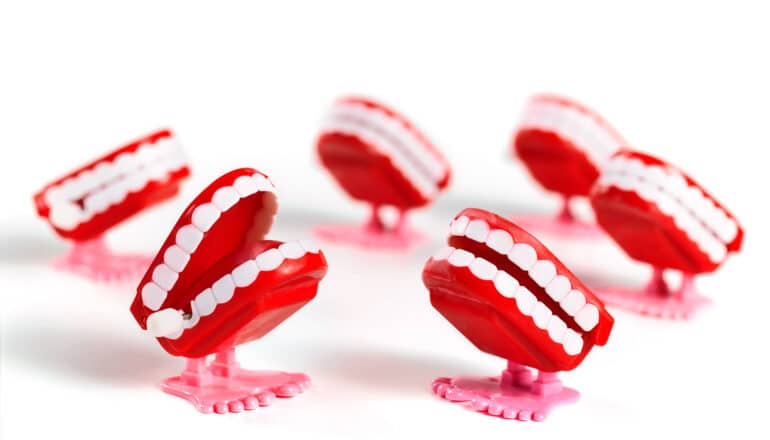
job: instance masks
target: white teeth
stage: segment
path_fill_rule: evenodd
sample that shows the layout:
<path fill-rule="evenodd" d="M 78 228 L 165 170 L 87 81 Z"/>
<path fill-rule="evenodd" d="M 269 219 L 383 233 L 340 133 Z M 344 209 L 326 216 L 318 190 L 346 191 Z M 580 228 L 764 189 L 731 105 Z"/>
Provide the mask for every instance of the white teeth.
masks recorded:
<path fill-rule="evenodd" d="M 192 215 L 192 224 L 198 229 L 204 233 L 208 231 L 211 227 L 220 217 L 221 213 L 215 205 L 211 203 L 204 203 L 195 208 Z"/>
<path fill-rule="evenodd" d="M 551 319 L 552 313 L 549 308 L 542 303 L 538 301 L 535 305 L 531 315 L 536 326 L 541 329 L 546 329 L 549 321 Z"/>
<path fill-rule="evenodd" d="M 547 328 L 548 333 L 551 339 L 556 342 L 562 342 L 567 330 L 567 325 L 557 316 L 553 315 L 548 323 Z"/>
<path fill-rule="evenodd" d="M 185 329 L 188 329 L 194 327 L 198 323 L 200 319 L 200 315 L 197 309 L 196 309 L 194 301 L 192 302 L 191 303 L 191 313 L 190 318 L 184 321 L 184 325 Z"/>
<path fill-rule="evenodd" d="M 148 332 L 155 337 L 166 337 L 178 333 L 183 327 L 183 316 L 178 310 L 172 309 L 163 309 L 149 315 L 146 320 L 146 327 Z"/>
<path fill-rule="evenodd" d="M 571 329 L 567 329 L 563 338 L 562 344 L 566 353 L 573 356 L 578 354 L 582 351 L 583 345 L 583 341 L 582 337 L 578 333 Z"/>
<path fill-rule="evenodd" d="M 454 248 L 450 246 L 446 246 L 441 248 L 433 255 L 433 259 L 437 261 L 446 260 L 444 259 L 450 258 L 449 257 L 455 249 L 456 248 Z"/>
<path fill-rule="evenodd" d="M 501 254 L 507 255 L 512 248 L 514 244 L 513 239 L 510 234 L 503 230 L 497 229 L 490 232 L 486 240 L 487 246 L 492 249 Z"/>
<path fill-rule="evenodd" d="M 521 269 L 525 271 L 529 270 L 534 265 L 537 260 L 537 254 L 533 247 L 527 244 L 521 243 L 516 243 L 513 247 L 508 255 L 509 260 L 515 264 Z"/>
<path fill-rule="evenodd" d="M 283 256 L 278 249 L 271 249 L 259 255 L 256 259 L 256 263 L 260 271 L 270 271 L 275 269 L 281 265 L 283 261 Z"/>
<path fill-rule="evenodd" d="M 72 230 L 79 224 L 82 216 L 81 210 L 75 204 L 64 202 L 66 203 L 60 203 L 52 206 L 49 215 L 50 221 L 57 227 L 64 230 Z"/>
<path fill-rule="evenodd" d="M 259 189 L 255 181 L 249 176 L 244 175 L 237 178 L 233 185 L 235 189 L 242 198 L 244 198 L 255 193 L 259 191 Z"/>
<path fill-rule="evenodd" d="M 259 191 L 266 191 L 273 192 L 274 188 L 267 178 L 259 174 L 256 174 L 252 176 L 256 184 Z"/>
<path fill-rule="evenodd" d="M 590 331 L 598 324 L 599 320 L 599 313 L 598 308 L 594 305 L 589 303 L 584 306 L 574 317 L 575 321 L 582 329 L 586 331 Z"/>
<path fill-rule="evenodd" d="M 497 268 L 493 264 L 486 260 L 482 258 L 477 257 L 473 261 L 470 266 L 470 271 L 478 278 L 484 280 L 490 280 L 494 279 L 497 272 Z"/>
<path fill-rule="evenodd" d="M 460 216 L 452 222 L 450 227 L 451 235 L 460 236 L 465 235 L 466 229 L 470 221 L 468 217 L 464 216 Z"/>
<path fill-rule="evenodd" d="M 464 234 L 469 238 L 478 242 L 484 243 L 489 233 L 489 227 L 484 221 L 480 220 L 474 220 L 469 222 L 468 226 Z"/>
<path fill-rule="evenodd" d="M 232 277 L 230 274 L 226 274 L 212 285 L 212 291 L 215 299 L 218 304 L 222 304 L 228 302 L 232 297 L 234 293 L 235 285 Z"/>
<path fill-rule="evenodd" d="M 164 257 L 164 263 L 177 272 L 182 272 L 186 266 L 191 256 L 176 245 L 172 245 L 165 250 Z"/>
<path fill-rule="evenodd" d="M 89 196 L 85 199 L 84 204 L 85 211 L 89 213 L 96 214 L 103 212 L 108 208 L 108 202 L 103 192 L 99 192 Z"/>
<path fill-rule="evenodd" d="M 553 280 L 556 275 L 556 269 L 554 264 L 547 260 L 538 260 L 529 271 L 530 277 L 541 287 L 545 287 Z"/>
<path fill-rule="evenodd" d="M 254 282 L 258 274 L 259 270 L 255 261 L 253 260 L 248 260 L 232 271 L 232 276 L 235 286 L 240 287 L 245 287 Z"/>
<path fill-rule="evenodd" d="M 449 256 L 448 260 L 449 264 L 456 267 L 465 267 L 471 264 L 474 259 L 474 255 L 469 252 L 462 249 L 457 249 Z"/>
<path fill-rule="evenodd" d="M 225 186 L 218 189 L 214 194 L 212 198 L 212 202 L 220 211 L 225 212 L 237 203 L 240 198 L 239 194 L 237 193 L 235 189 L 229 186 Z"/>
<path fill-rule="evenodd" d="M 165 300 L 168 293 L 152 282 L 149 282 L 143 286 L 141 293 L 143 304 L 149 309 L 154 311 L 159 309 Z"/>
<path fill-rule="evenodd" d="M 300 240 L 299 243 L 303 248 L 306 252 L 315 254 L 319 253 L 320 249 L 318 245 L 318 244 L 311 240 Z"/>
<path fill-rule="evenodd" d="M 538 303 L 537 299 L 533 293 L 530 290 L 523 286 L 519 286 L 517 290 L 515 295 L 517 307 L 522 314 L 526 316 L 531 316 L 536 303 Z"/>
<path fill-rule="evenodd" d="M 546 288 L 546 292 L 550 297 L 556 301 L 559 301 L 567 295 L 571 288 L 571 284 L 568 278 L 562 275 L 558 275 L 548 284 Z"/>
<path fill-rule="evenodd" d="M 578 290 L 572 289 L 565 298 L 561 300 L 560 304 L 563 310 L 571 316 L 575 316 L 586 304 L 586 300 L 584 295 Z"/>
<path fill-rule="evenodd" d="M 155 267 L 153 272 L 152 277 L 153 282 L 168 292 L 168 291 L 172 289 L 178 278 L 179 274 L 174 271 L 169 267 L 165 264 L 160 264 Z"/>
<path fill-rule="evenodd" d="M 297 259 L 302 257 L 305 253 L 304 249 L 297 243 L 292 242 L 290 243 L 285 243 L 279 246 L 279 250 L 284 257 L 288 259 Z"/>
<path fill-rule="evenodd" d="M 176 235 L 176 244 L 182 249 L 189 254 L 192 254 L 197 248 L 203 237 L 203 233 L 192 225 L 186 225 L 179 229 Z"/>
<path fill-rule="evenodd" d="M 514 298 L 516 291 L 519 286 L 518 281 L 510 275 L 504 271 L 498 271 L 494 279 L 494 284 L 498 292 L 503 296 L 507 298 Z"/>
<path fill-rule="evenodd" d="M 194 301 L 195 303 L 195 307 L 199 313 L 201 317 L 209 316 L 215 309 L 217 304 L 211 288 L 207 288 L 196 297 Z"/>

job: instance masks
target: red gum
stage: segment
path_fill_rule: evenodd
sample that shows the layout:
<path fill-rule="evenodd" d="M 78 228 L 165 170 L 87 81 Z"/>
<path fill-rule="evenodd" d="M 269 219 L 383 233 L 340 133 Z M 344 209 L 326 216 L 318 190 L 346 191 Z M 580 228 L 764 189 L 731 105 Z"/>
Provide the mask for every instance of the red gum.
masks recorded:
<path fill-rule="evenodd" d="M 614 321 L 602 304 L 545 246 L 521 228 L 497 215 L 479 209 L 465 209 L 458 216 L 484 220 L 492 229 L 502 229 L 511 234 L 516 243 L 526 243 L 534 248 L 540 259 L 546 259 L 554 263 L 557 273 L 567 277 L 574 289 L 580 290 L 589 302 L 599 308 L 600 320 L 596 327 L 590 332 L 579 331 L 583 339 L 583 351 L 575 356 L 567 355 L 561 345 L 552 341 L 546 331 L 536 327 L 531 317 L 523 315 L 519 310 L 515 299 L 504 297 L 498 293 L 492 281 L 483 281 L 474 276 L 467 267 L 460 268 L 452 266 L 445 260 L 439 261 L 429 260 L 423 273 L 423 280 L 428 288 L 433 306 L 481 350 L 501 357 L 546 371 L 570 370 L 580 364 L 593 345 L 604 345 L 609 337 Z M 535 296 L 560 316 L 564 315 L 542 288 L 529 288 Z M 524 286 L 535 285 L 528 275 L 516 277 Z M 575 328 L 572 318 L 568 318 L 568 327 Z M 490 249 L 485 253 L 491 255 L 496 252 Z"/>
<path fill-rule="evenodd" d="M 180 187 L 180 181 L 189 176 L 191 172 L 186 165 L 170 174 L 167 180 L 163 182 L 152 181 L 140 191 L 127 194 L 123 202 L 109 207 L 106 211 L 94 215 L 87 221 L 80 224 L 75 228 L 71 230 L 62 229 L 49 222 L 56 233 L 62 237 L 76 241 L 83 241 L 95 238 L 144 209 L 168 199 L 178 194 Z M 45 186 L 32 197 L 39 216 L 48 219 L 50 208 L 45 200 L 45 195 L 48 189 L 59 185 L 68 179 L 94 167 L 101 162 L 114 161 L 120 154 L 134 152 L 142 145 L 146 143 L 153 143 L 165 137 L 172 137 L 170 130 L 164 129 L 136 140 L 80 167 L 66 175 L 55 180 Z"/>

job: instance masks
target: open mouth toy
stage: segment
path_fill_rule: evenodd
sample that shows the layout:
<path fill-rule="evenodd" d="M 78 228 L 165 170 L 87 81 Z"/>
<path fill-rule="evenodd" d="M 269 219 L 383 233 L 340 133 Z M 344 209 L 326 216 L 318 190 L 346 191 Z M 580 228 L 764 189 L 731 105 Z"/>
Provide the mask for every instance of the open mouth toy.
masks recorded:
<path fill-rule="evenodd" d="M 344 98 L 335 103 L 323 126 L 317 142 L 317 149 L 322 165 L 327 168 L 337 182 L 351 197 L 371 205 L 371 217 L 364 226 L 330 225 L 318 227 L 315 234 L 327 240 L 351 243 L 366 247 L 403 249 L 408 247 L 420 239 L 421 235 L 409 227 L 406 220 L 407 211 L 429 204 L 449 184 L 450 168 L 443 156 L 411 122 L 396 112 L 376 102 L 359 98 Z M 387 225 L 380 216 L 380 207 L 395 207 L 400 214 L 394 225 Z"/>
<path fill-rule="evenodd" d="M 653 156 L 631 151 L 622 151 L 614 155 L 592 192 L 591 200 L 598 222 L 631 258 L 653 266 L 653 278 L 640 292 L 619 288 L 603 289 L 596 291 L 607 303 L 651 316 L 671 318 L 688 318 L 700 307 L 710 301 L 696 292 L 693 279 L 696 274 L 712 272 L 725 261 L 729 253 L 738 251 L 742 244 L 743 232 L 735 217 L 701 186 L 681 170 Z M 663 277 L 663 269 L 673 269 L 682 272 L 682 284 L 676 290 L 668 286 Z"/>
<path fill-rule="evenodd" d="M 188 358 L 186 368 L 180 376 L 167 379 L 162 384 L 163 391 L 186 399 L 202 412 L 237 412 L 271 404 L 276 397 L 293 397 L 310 386 L 310 379 L 302 373 L 258 372 L 242 369 L 235 360 L 235 346 L 261 338 L 315 297 L 319 283 L 327 271 L 326 259 L 316 246 L 306 241 L 284 243 L 265 239 L 277 211 L 277 199 L 273 185 L 264 174 L 252 169 L 242 168 L 230 172 L 217 179 L 199 194 L 181 215 L 138 287 L 131 311 L 140 326 L 154 336 L 168 353 Z M 215 353 L 215 358 L 210 365 L 206 365 L 206 356 Z"/>
<path fill-rule="evenodd" d="M 55 267 L 98 280 L 122 280 L 138 275 L 147 268 L 149 257 L 137 255 L 115 255 L 106 244 L 102 236 L 112 227 L 149 207 L 175 196 L 179 191 L 181 181 L 191 174 L 181 147 L 169 130 L 161 130 L 139 139 L 91 162 L 48 184 L 33 197 L 38 214 L 47 220 L 57 234 L 73 242 L 73 246 L 67 254 L 54 262 Z"/>
<path fill-rule="evenodd" d="M 576 197 L 586 197 L 610 156 L 624 145 L 625 141 L 609 123 L 596 113 L 581 104 L 569 99 L 553 95 L 535 95 L 527 104 L 512 143 L 513 154 L 519 158 L 536 181 L 547 190 L 558 193 L 562 199 L 561 212 L 555 217 L 532 216 L 516 217 L 514 221 L 526 228 L 567 237 L 591 237 L 601 234 L 601 230 L 594 225 L 579 221 L 570 210 L 570 201 Z"/>
<path fill-rule="evenodd" d="M 495 214 L 478 209 L 465 209 L 451 222 L 448 246 L 441 249 L 427 262 L 423 274 L 423 280 L 430 293 L 431 304 L 453 325 L 480 350 L 506 359 L 509 363 L 500 378 L 438 378 L 433 383 L 433 391 L 448 401 L 468 403 L 472 409 L 511 419 L 542 421 L 555 405 L 577 401 L 579 395 L 577 391 L 562 386 L 556 372 L 575 369 L 595 345 L 604 345 L 607 341 L 614 322 L 600 301 L 538 240 L 511 222 Z M 537 378 L 529 368 L 537 370 Z"/>

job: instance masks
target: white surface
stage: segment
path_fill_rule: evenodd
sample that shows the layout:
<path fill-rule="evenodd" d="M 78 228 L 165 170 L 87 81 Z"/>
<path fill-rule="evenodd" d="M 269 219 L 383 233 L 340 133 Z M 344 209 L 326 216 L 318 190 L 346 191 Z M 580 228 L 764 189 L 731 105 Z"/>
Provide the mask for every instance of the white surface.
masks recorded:
<path fill-rule="evenodd" d="M 698 439 L 732 432 L 767 439 L 767 285 L 762 247 L 767 245 L 766 173 L 768 79 L 766 11 L 732 3 L 724 8 L 644 2 L 637 5 L 527 2 L 525 6 L 386 3 L 380 6 L 323 2 L 268 4 L 218 2 L 209 6 L 131 2 L 124 5 L 18 2 L 0 4 L 0 137 L 3 208 L 0 212 L 0 293 L 2 315 L 1 438 L 211 438 L 220 434 L 259 438 L 426 438 L 439 437 L 638 438 L 685 436 Z M 415 219 L 432 239 L 406 258 L 323 245 L 331 267 L 316 300 L 263 340 L 240 348 L 246 366 L 307 371 L 316 383 L 307 394 L 257 411 L 230 416 L 199 415 L 187 403 L 157 391 L 153 385 L 183 366 L 138 329 L 128 311 L 134 286 L 101 287 L 48 269 L 45 262 L 66 248 L 35 214 L 29 197 L 40 185 L 88 159 L 159 126 L 172 126 L 191 155 L 196 173 L 181 197 L 114 231 L 111 237 L 117 248 L 155 251 L 181 209 L 200 188 L 224 171 L 240 165 L 254 166 L 272 175 L 282 202 L 274 237 L 288 240 L 307 237 L 311 224 L 361 219 L 363 207 L 351 205 L 316 164 L 311 145 L 324 109 L 339 93 L 364 93 L 393 104 L 414 119 L 447 154 L 457 173 L 450 193 Z M 542 194 L 506 155 L 507 142 L 526 95 L 543 89 L 569 94 L 600 110 L 633 144 L 681 164 L 736 213 L 748 232 L 744 252 L 698 284 L 717 304 L 690 324 L 661 322 L 616 312 L 617 325 L 608 345 L 597 349 L 564 381 L 584 392 L 580 403 L 554 412 L 545 424 L 525 424 L 482 416 L 436 399 L 429 391 L 430 380 L 439 375 L 496 374 L 504 362 L 477 351 L 430 307 L 419 276 L 423 262 L 440 245 L 449 218 L 466 205 L 487 207 L 504 213 L 554 209 L 554 200 Z M 640 281 L 645 269 L 625 259 L 610 245 L 576 247 L 551 241 L 558 254 L 588 280 Z"/>

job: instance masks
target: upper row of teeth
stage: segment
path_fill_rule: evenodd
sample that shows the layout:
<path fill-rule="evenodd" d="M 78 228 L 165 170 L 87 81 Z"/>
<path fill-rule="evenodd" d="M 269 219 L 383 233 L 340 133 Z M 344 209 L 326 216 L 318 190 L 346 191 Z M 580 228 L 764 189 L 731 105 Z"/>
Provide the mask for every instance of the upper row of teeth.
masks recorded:
<path fill-rule="evenodd" d="M 210 202 L 200 204 L 193 210 L 191 223 L 183 226 L 177 230 L 174 244 L 166 248 L 163 255 L 163 263 L 158 264 L 152 271 L 152 281 L 145 284 L 142 288 L 141 294 L 144 305 L 151 310 L 158 310 L 166 299 L 168 293 L 173 287 L 206 233 L 214 225 L 221 215 L 237 203 L 241 199 L 262 191 L 274 193 L 275 189 L 271 182 L 264 176 L 260 174 L 255 174 L 250 176 L 244 175 L 238 177 L 233 184 L 221 187 L 215 191 Z"/>
<path fill-rule="evenodd" d="M 583 151 L 597 164 L 603 165 L 611 155 L 622 147 L 621 140 L 609 129 L 604 126 L 594 117 L 576 108 L 552 102 L 535 100 L 529 103 L 524 110 L 519 126 L 523 128 L 538 128 L 554 132 L 566 138 Z"/>
<path fill-rule="evenodd" d="M 217 306 L 228 302 L 234 295 L 235 288 L 249 287 L 257 278 L 261 272 L 267 272 L 275 270 L 286 260 L 294 260 L 302 258 L 308 253 L 317 254 L 319 250 L 318 246 L 312 241 L 301 240 L 297 242 L 283 243 L 277 248 L 273 248 L 263 252 L 253 259 L 249 259 L 238 266 L 198 294 L 190 303 L 191 312 L 189 316 L 181 320 L 173 320 L 167 324 L 151 318 L 154 314 L 148 317 L 148 329 L 154 336 L 175 339 L 179 338 L 185 330 L 192 328 L 199 322 L 200 318 L 210 315 L 214 312 Z M 166 310 L 161 310 L 159 314 L 163 314 Z M 181 315 L 182 311 L 176 311 Z"/>
<path fill-rule="evenodd" d="M 610 187 L 616 187 L 622 190 L 635 192 L 643 199 L 656 204 L 660 211 L 673 218 L 676 225 L 690 237 L 713 262 L 721 262 L 726 256 L 726 244 L 732 242 L 738 232 L 737 224 L 720 208 L 696 186 L 688 184 L 680 173 L 669 173 L 662 167 L 655 165 L 646 165 L 634 158 L 616 157 L 610 162 L 599 180 L 598 187 L 600 191 L 605 191 Z"/>
<path fill-rule="evenodd" d="M 422 193 L 432 197 L 437 191 L 437 184 L 446 176 L 447 166 L 443 161 L 436 157 L 429 147 L 399 120 L 389 116 L 383 112 L 360 104 L 345 103 L 335 106 L 323 127 L 323 131 L 336 131 L 357 136 L 383 150 L 403 173 L 411 179 Z"/>

